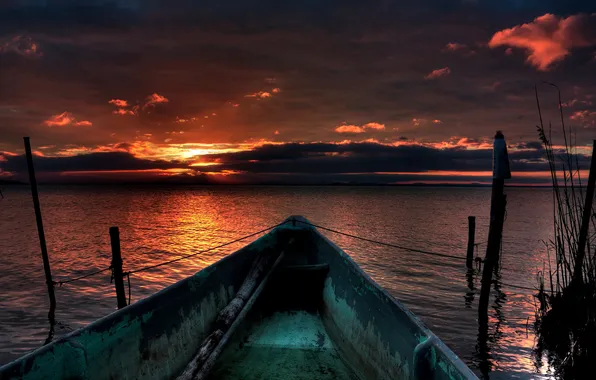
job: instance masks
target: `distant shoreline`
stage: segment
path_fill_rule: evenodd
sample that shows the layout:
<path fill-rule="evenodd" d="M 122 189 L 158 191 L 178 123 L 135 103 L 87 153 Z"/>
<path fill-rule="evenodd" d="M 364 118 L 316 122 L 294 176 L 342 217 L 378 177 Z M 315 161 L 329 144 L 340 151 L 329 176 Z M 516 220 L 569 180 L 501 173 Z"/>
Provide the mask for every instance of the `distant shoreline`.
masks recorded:
<path fill-rule="evenodd" d="M 44 182 L 37 185 L 42 186 L 62 186 L 66 187 L 70 186 L 119 187 L 195 187 L 403 187 L 454 188 L 490 188 L 491 184 L 453 184 L 447 183 L 427 184 L 423 183 L 403 184 L 361 183 L 333 183 L 329 184 L 321 183 L 309 183 L 305 184 L 291 183 L 253 183 L 235 184 L 213 183 L 204 183 L 162 182 L 115 182 L 111 183 L 101 182 Z M 552 188 L 552 185 L 544 185 L 506 184 L 506 187 L 513 188 Z M 12 181 L 8 182 L 0 181 L 0 187 L 24 186 L 28 186 L 28 183 L 16 181 Z"/>

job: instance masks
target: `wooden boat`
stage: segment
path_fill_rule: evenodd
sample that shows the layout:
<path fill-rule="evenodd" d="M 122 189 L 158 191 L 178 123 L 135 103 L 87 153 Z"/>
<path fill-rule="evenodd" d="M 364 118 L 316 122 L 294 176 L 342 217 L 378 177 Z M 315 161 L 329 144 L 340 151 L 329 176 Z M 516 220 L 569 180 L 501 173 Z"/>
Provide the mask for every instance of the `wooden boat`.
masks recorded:
<path fill-rule="evenodd" d="M 351 258 L 301 217 L 292 217 L 259 239 L 207 268 L 149 297 L 122 309 L 0 368 L 0 379 L 170 379 L 174 378 L 253 379 L 477 379 L 472 371 L 416 317 L 365 274 Z M 230 318 L 223 324 L 222 315 Z"/>

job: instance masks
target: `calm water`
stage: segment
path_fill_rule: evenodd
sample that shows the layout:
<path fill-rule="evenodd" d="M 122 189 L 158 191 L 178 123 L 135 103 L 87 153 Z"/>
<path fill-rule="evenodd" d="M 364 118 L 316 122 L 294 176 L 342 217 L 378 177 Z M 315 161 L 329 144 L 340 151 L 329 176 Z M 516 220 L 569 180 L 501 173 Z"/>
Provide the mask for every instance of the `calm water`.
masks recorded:
<path fill-rule="evenodd" d="M 207 248 L 273 225 L 293 214 L 304 215 L 314 223 L 370 238 L 428 250 L 465 256 L 467 240 L 467 216 L 477 216 L 477 242 L 485 243 L 487 235 L 490 193 L 489 188 L 294 187 L 188 187 L 184 188 L 40 187 L 40 194 L 50 259 L 55 280 L 70 278 L 109 266 L 110 259 L 109 226 L 120 226 L 125 271 Z M 550 372 L 546 362 L 537 361 L 533 351 L 535 344 L 532 325 L 534 310 L 532 292 L 503 286 L 491 296 L 488 348 L 486 353 L 478 344 L 477 310 L 479 275 L 466 276 L 465 262 L 419 255 L 369 244 L 341 236 L 326 234 L 351 255 L 376 281 L 408 306 L 448 345 L 479 374 L 488 370 L 491 379 L 534 379 Z M 5 199 L 0 202 L 0 364 L 5 363 L 43 344 L 48 334 L 48 305 L 31 197 L 27 187 L 4 188 Z M 549 189 L 508 189 L 508 204 L 503 243 L 501 281 L 505 283 L 535 287 L 537 272 L 543 270 L 545 250 L 541 239 L 548 239 L 552 229 L 551 193 Z M 56 336 L 67 333 L 115 310 L 116 300 L 110 276 L 106 274 L 57 288 Z M 207 266 L 247 243 L 243 242 L 200 256 L 131 276 L 132 302 L 137 301 Z M 483 258 L 485 245 L 481 244 L 479 253 Z"/>

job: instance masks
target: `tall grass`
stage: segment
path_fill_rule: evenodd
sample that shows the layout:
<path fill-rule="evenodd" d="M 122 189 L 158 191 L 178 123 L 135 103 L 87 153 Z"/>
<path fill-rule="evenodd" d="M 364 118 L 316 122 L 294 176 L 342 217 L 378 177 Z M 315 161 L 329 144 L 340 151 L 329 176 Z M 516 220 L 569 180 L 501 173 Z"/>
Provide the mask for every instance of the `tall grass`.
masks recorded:
<path fill-rule="evenodd" d="M 585 249 L 580 246 L 580 234 L 585 203 L 585 189 L 583 185 L 586 180 L 581 177 L 579 156 L 576 143 L 576 136 L 565 124 L 563 106 L 559 89 L 555 85 L 549 84 L 557 89 L 560 120 L 562 135 L 562 145 L 553 144 L 551 122 L 547 130 L 544 124 L 537 87 L 536 98 L 540 124 L 537 128 L 540 139 L 544 148 L 551 175 L 553 204 L 554 238 L 546 243 L 548 266 L 548 273 L 543 273 L 539 276 L 540 288 L 537 297 L 540 305 L 537 311 L 536 326 L 538 338 L 538 351 L 547 350 L 549 360 L 554 367 L 557 376 L 564 379 L 579 379 L 596 374 L 596 360 L 589 355 L 596 355 L 596 262 L 594 253 L 596 248 L 596 217 L 592 209 L 589 220 L 591 234 L 588 234 Z M 581 258 L 581 265 L 575 264 Z M 549 284 L 549 290 L 545 286 L 545 282 Z"/>

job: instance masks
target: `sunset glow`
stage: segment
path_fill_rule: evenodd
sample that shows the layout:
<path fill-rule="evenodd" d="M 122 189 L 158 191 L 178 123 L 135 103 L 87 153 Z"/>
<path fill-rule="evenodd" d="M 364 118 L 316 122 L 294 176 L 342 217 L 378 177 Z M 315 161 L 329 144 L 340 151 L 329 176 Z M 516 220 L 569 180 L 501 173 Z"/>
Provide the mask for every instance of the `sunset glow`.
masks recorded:
<path fill-rule="evenodd" d="M 491 5 L 454 5 L 453 14 L 465 17 L 474 9 L 474 22 L 458 26 L 435 10 L 423 16 L 413 9 L 410 15 L 397 5 L 357 11 L 347 4 L 332 6 L 327 12 L 340 20 L 332 34 L 322 21 L 310 20 L 293 30 L 291 19 L 311 5 L 292 5 L 292 10 L 273 10 L 242 33 L 229 33 L 231 25 L 244 25 L 244 20 L 231 21 L 228 14 L 190 5 L 179 13 L 176 7 L 165 13 L 144 5 L 128 7 L 125 1 L 105 4 L 105 14 L 88 9 L 97 24 L 84 26 L 67 10 L 52 14 L 52 4 L 1 6 L 12 12 L 24 12 L 21 26 L 7 19 L 0 31 L 0 89 L 0 173 L 17 181 L 26 180 L 21 137 L 29 134 L 45 182 L 60 181 L 62 171 L 70 178 L 96 171 L 98 175 L 111 170 L 131 170 L 149 177 L 164 170 L 170 173 L 224 173 L 242 183 L 361 183 L 409 183 L 414 177 L 425 183 L 428 179 L 467 183 L 474 177 L 488 178 L 492 167 L 491 154 L 494 132 L 502 129 L 507 139 L 514 178 L 525 184 L 545 183 L 548 169 L 536 131 L 537 118 L 534 85 L 543 81 L 557 83 L 562 93 L 564 123 L 573 133 L 580 164 L 586 164 L 596 124 L 596 83 L 594 79 L 594 13 L 557 13 L 538 7 L 529 16 L 495 19 Z M 551 86 L 539 87 L 545 121 L 553 123 L 552 138 L 557 149 L 563 148 L 556 94 Z M 204 21 L 189 24 L 182 14 Z M 99 27 L 105 23 L 115 27 L 109 32 Z M 315 49 L 302 41 L 318 41 Z M 54 19 L 60 13 L 73 20 Z M 514 11 L 503 5 L 503 15 Z M 434 25 L 440 32 L 422 25 Z"/>

